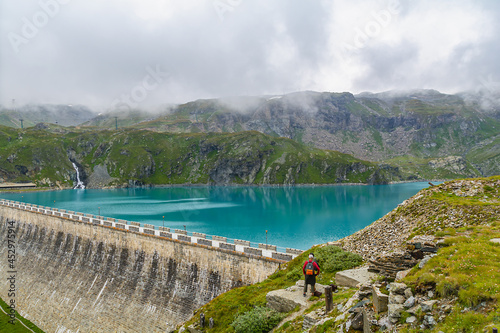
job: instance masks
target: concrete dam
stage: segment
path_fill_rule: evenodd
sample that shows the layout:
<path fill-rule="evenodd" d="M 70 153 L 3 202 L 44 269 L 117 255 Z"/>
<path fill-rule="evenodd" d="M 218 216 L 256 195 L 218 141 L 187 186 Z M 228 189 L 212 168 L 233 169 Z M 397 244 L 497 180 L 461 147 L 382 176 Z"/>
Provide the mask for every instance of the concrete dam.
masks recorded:
<path fill-rule="evenodd" d="M 191 317 L 193 311 L 217 296 L 233 288 L 262 281 L 281 265 L 301 252 L 290 248 L 284 253 L 276 252 L 276 247 L 254 248 L 248 242 L 235 240 L 232 245 L 223 237 L 212 236 L 209 240 L 205 235 L 194 233 L 190 237 L 182 229 L 171 232 L 167 227 L 155 230 L 153 226 L 124 221 L 55 209 L 5 200 L 0 200 L 0 266 L 1 276 L 0 297 L 7 303 L 14 301 L 17 311 L 47 332 L 167 332 Z M 14 261 L 6 260 L 14 253 Z M 6 280 L 14 276 L 14 284 Z"/>

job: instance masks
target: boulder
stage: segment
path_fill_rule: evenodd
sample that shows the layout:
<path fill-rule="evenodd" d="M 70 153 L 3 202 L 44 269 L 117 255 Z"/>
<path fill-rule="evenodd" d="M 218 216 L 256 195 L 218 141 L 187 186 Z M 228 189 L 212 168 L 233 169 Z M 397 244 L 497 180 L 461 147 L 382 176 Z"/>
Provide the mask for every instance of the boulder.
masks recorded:
<path fill-rule="evenodd" d="M 494 238 L 489 240 L 492 242 L 495 243 L 500 243 L 500 238 Z"/>
<path fill-rule="evenodd" d="M 415 304 L 415 298 L 412 296 L 410 297 L 404 302 L 403 306 L 407 309 L 412 308 Z"/>
<path fill-rule="evenodd" d="M 307 330 L 316 324 L 321 320 L 321 318 L 317 313 L 313 312 L 309 313 L 304 316 L 303 324 L 302 328 L 304 331 Z"/>
<path fill-rule="evenodd" d="M 419 304 L 416 305 L 407 310 L 407 312 L 413 315 L 416 315 L 421 309 L 421 305 Z"/>
<path fill-rule="evenodd" d="M 393 319 L 397 319 L 396 320 L 401 317 L 401 313 L 402 313 L 404 309 L 403 305 L 399 304 L 389 304 L 388 307 L 388 315 L 392 322 L 394 323 Z"/>
<path fill-rule="evenodd" d="M 397 282 L 401 281 L 404 277 L 406 277 L 411 270 L 412 269 L 408 269 L 406 270 L 398 271 L 396 274 L 395 282 L 396 281 Z"/>
<path fill-rule="evenodd" d="M 374 285 L 372 289 L 373 303 L 374 309 L 376 313 L 386 312 L 388 308 L 387 308 L 389 300 L 389 296 L 380 292 L 379 288 L 375 287 Z"/>
<path fill-rule="evenodd" d="M 363 328 L 363 311 L 357 313 L 351 322 L 351 327 L 355 330 L 362 330 Z"/>
<path fill-rule="evenodd" d="M 403 283 L 394 283 L 396 282 L 389 284 L 388 289 L 391 293 L 402 295 L 404 295 L 405 290 L 407 289 L 407 285 Z"/>
<path fill-rule="evenodd" d="M 302 296 L 303 291 L 299 288 L 292 289 L 287 287 L 287 290 L 283 289 L 278 290 L 274 290 L 270 292 L 266 295 L 267 307 L 271 308 L 279 312 L 288 312 L 293 310 L 298 306 L 302 307 L 307 304 L 306 298 Z"/>
<path fill-rule="evenodd" d="M 368 271 L 368 267 L 364 267 L 360 268 L 341 271 L 336 273 L 335 277 L 335 281 L 338 286 L 352 287 L 353 288 L 360 284 L 368 283 L 373 278 L 377 277 L 377 274 Z"/>
<path fill-rule="evenodd" d="M 401 295 L 395 294 L 391 292 L 389 296 L 389 304 L 403 304 L 405 301 L 405 297 Z"/>
<path fill-rule="evenodd" d="M 426 315 L 425 317 L 424 315 L 424 324 L 428 326 L 433 326 L 437 324 L 437 323 L 434 318 L 434 317 L 430 315 Z"/>
<path fill-rule="evenodd" d="M 405 288 L 404 295 L 406 299 L 407 297 L 407 299 L 413 296 L 413 294 L 411 290 L 411 288 L 407 288 L 406 290 Z"/>
<path fill-rule="evenodd" d="M 432 311 L 432 309 L 435 303 L 437 303 L 437 300 L 431 300 L 429 301 L 425 301 L 421 302 L 421 308 L 423 312 L 428 312 Z"/>
<path fill-rule="evenodd" d="M 381 331 L 387 330 L 391 328 L 393 326 L 391 322 L 390 321 L 388 316 L 385 316 L 378 321 L 378 326 L 379 326 Z"/>

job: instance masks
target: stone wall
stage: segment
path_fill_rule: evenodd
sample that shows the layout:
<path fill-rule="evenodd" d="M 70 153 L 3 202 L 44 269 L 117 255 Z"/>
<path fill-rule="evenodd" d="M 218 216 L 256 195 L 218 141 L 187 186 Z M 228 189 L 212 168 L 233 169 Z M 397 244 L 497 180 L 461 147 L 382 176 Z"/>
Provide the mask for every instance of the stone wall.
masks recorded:
<path fill-rule="evenodd" d="M 195 309 L 222 293 L 234 287 L 261 281 L 273 272 L 282 261 L 248 255 L 230 250 L 220 249 L 132 232 L 125 230 L 97 225 L 0 205 L 0 280 L 7 281 L 7 221 L 14 221 L 16 233 L 16 302 L 19 312 L 47 332 L 61 331 L 68 332 L 163 332 L 172 330 L 177 324 L 187 320 Z M 7 282 L 0 284 L 0 297 L 7 301 Z"/>

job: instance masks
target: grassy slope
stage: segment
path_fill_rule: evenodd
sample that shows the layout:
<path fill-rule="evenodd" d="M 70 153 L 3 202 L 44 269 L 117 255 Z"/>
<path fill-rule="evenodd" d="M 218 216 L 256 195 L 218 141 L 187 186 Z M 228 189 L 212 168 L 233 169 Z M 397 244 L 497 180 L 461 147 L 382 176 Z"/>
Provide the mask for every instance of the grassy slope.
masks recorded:
<path fill-rule="evenodd" d="M 432 234 L 446 237 L 446 247 L 439 250 L 423 269 L 414 268 L 404 280 L 415 292 L 421 292 L 432 288 L 436 290 L 436 299 L 448 299 L 451 305 L 450 312 L 432 329 L 425 330 L 412 328 L 406 324 L 398 328 L 403 332 L 476 332 L 489 331 L 493 325 L 500 326 L 500 245 L 488 241 L 493 238 L 500 238 L 500 176 L 473 180 L 451 182 L 441 190 L 434 188 L 424 190 L 415 196 L 423 197 L 407 207 L 399 207 L 392 212 L 395 222 L 401 216 L 415 220 L 418 225 L 410 237 L 420 234 Z M 300 277 L 300 265 L 310 251 L 321 253 L 321 247 L 315 247 L 295 259 L 262 283 L 236 289 L 221 295 L 198 310 L 186 326 L 195 322 L 200 312 L 204 312 L 207 318 L 213 317 L 218 325 L 213 329 L 206 332 L 234 332 L 230 324 L 239 314 L 247 312 L 254 306 L 261 306 L 265 304 L 265 294 L 272 290 L 292 286 Z M 276 332 L 287 333 L 302 332 L 303 315 L 292 319 L 285 318 L 284 323 Z M 310 332 L 337 332 L 342 321 L 335 322 L 333 318 Z M 334 303 L 344 303 L 355 291 L 350 289 L 334 295 Z M 334 279 L 334 273 L 325 273 L 317 282 L 329 285 Z M 457 228 L 450 227 L 451 223 L 461 220 L 461 216 L 466 220 L 463 227 Z M 305 312 L 324 306 L 324 302 L 320 299 Z M 334 305 L 334 311 L 330 316 L 334 318 L 339 314 Z M 403 318 L 408 318 L 408 314 L 403 312 Z"/>
<path fill-rule="evenodd" d="M 16 310 L 16 320 L 14 324 L 8 322 L 12 319 L 2 311 L 0 311 L 0 332 L 5 333 L 31 333 L 32 331 L 38 333 L 42 333 L 44 332 L 34 324 L 28 320 L 19 315 Z M 0 306 L 5 312 L 9 313 L 10 308 L 8 308 L 7 304 L 0 298 Z M 19 322 L 20 321 L 32 330 L 29 330 Z"/>
<path fill-rule="evenodd" d="M 236 288 L 225 293 L 217 297 L 209 303 L 198 309 L 192 319 L 185 324 L 186 327 L 195 322 L 199 317 L 199 313 L 204 312 L 206 319 L 213 317 L 216 325 L 213 329 L 207 329 L 206 332 L 234 332 L 231 324 L 239 315 L 249 311 L 253 308 L 259 306 L 265 306 L 266 302 L 266 294 L 270 291 L 289 287 L 295 285 L 296 281 L 303 277 L 302 272 L 302 265 L 307 258 L 309 251 L 302 254 L 286 264 L 282 265 L 281 269 L 276 272 L 263 282 L 248 286 Z M 334 246 L 328 246 L 324 247 L 314 247 L 310 250 L 315 253 L 316 259 L 322 269 L 322 273 L 317 277 L 317 282 L 323 284 L 330 284 L 334 280 L 334 276 L 337 271 L 350 268 L 359 265 L 362 261 L 360 256 L 345 252 Z M 352 289 L 336 294 L 336 302 L 353 295 Z M 313 297 L 310 299 L 318 299 Z"/>
<path fill-rule="evenodd" d="M 453 306 L 443 322 L 439 323 L 433 330 L 427 330 L 427 332 L 479 332 L 500 326 L 500 245 L 491 242 L 490 238 L 500 238 L 500 223 L 496 221 L 490 225 L 464 228 L 457 231 L 453 229 L 445 231 L 449 236 L 446 240 L 447 247 L 440 250 L 437 256 L 431 259 L 423 269 L 414 268 L 411 273 L 404 281 L 415 290 L 424 290 L 431 288 L 437 290 L 437 298 L 443 298 L 454 300 Z M 422 330 L 408 327 L 402 332 L 422 332 Z"/>
<path fill-rule="evenodd" d="M 71 156 L 90 174 L 96 165 L 105 164 L 111 176 L 117 179 L 116 184 L 121 184 L 130 180 L 136 180 L 143 184 L 157 184 L 210 183 L 215 181 L 216 173 L 221 170 L 229 174 L 230 182 L 238 184 L 263 183 L 279 184 L 284 183 L 327 183 L 349 182 L 358 183 L 371 181 L 398 180 L 397 171 L 384 168 L 380 169 L 376 164 L 362 161 L 351 156 L 332 151 L 325 151 L 307 147 L 289 139 L 271 137 L 258 132 L 226 133 L 222 134 L 208 133 L 175 134 L 136 130 L 104 131 L 86 131 L 74 129 L 63 133 L 54 133 L 50 130 L 39 130 L 35 128 L 19 130 L 0 126 L 0 176 L 12 181 L 40 181 L 46 178 L 70 186 L 74 171 L 69 158 Z"/>

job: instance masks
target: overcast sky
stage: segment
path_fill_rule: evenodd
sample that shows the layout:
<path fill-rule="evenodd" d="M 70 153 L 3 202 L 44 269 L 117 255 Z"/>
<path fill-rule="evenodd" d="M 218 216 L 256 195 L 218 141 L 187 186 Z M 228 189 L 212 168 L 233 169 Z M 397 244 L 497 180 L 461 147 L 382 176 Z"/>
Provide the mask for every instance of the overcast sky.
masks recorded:
<path fill-rule="evenodd" d="M 179 103 L 201 98 L 247 95 L 278 94 L 306 90 L 360 93 L 364 91 L 378 92 L 395 89 L 430 88 L 450 93 L 497 86 L 500 79 L 500 1 L 434 0 L 423 1 L 389 0 L 372 1 L 358 0 L 333 1 L 295 0 L 93 0 L 1 0 L 0 5 L 0 103 L 9 107 L 16 98 L 16 104 L 35 103 L 83 104 L 106 109 L 121 103 L 144 108 L 165 103 Z"/>

